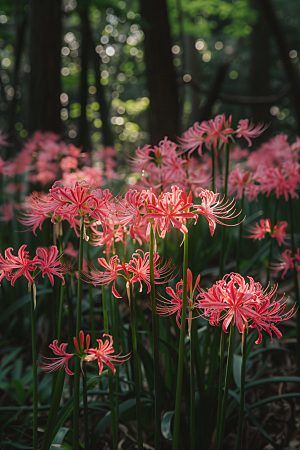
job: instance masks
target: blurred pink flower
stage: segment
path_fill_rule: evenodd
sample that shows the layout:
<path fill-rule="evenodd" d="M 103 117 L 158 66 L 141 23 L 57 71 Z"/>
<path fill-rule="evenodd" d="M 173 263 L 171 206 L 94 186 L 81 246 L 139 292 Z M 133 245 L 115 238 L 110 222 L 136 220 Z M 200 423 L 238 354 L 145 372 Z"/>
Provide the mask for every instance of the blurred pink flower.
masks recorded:
<path fill-rule="evenodd" d="M 250 147 L 252 146 L 252 142 L 251 142 L 250 138 L 252 139 L 257 137 L 261 135 L 269 126 L 269 124 L 259 123 L 255 126 L 251 121 L 250 125 L 248 119 L 243 119 L 238 122 L 237 133 L 237 138 L 243 137 L 246 139 L 249 146 Z"/>
<path fill-rule="evenodd" d="M 280 254 L 275 258 L 281 262 L 277 263 L 270 263 L 270 267 L 273 273 L 274 272 L 279 272 L 283 271 L 281 278 L 283 279 L 289 268 L 293 268 L 294 266 L 293 259 L 295 258 L 291 256 L 292 252 L 291 250 L 286 250 L 281 254 Z"/>

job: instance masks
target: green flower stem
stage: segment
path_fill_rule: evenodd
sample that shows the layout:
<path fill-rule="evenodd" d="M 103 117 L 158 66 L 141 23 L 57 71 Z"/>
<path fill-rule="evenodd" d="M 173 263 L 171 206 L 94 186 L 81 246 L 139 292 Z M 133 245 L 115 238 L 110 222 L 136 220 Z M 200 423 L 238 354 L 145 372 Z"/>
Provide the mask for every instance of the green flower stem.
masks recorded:
<path fill-rule="evenodd" d="M 114 334 L 115 352 L 119 354 L 119 338 L 120 340 L 119 331 L 120 322 L 119 317 L 119 300 L 112 295 L 112 293 L 110 293 L 113 312 L 113 319 L 114 317 L 113 324 Z M 119 369 L 117 366 L 116 370 L 115 379 L 115 390 L 117 394 L 115 397 L 115 402 L 116 420 L 117 428 L 118 430 L 119 414 L 119 395 L 117 395 L 121 392 L 120 389 L 120 382 Z"/>
<path fill-rule="evenodd" d="M 177 377 L 177 387 L 176 391 L 175 412 L 174 425 L 173 440 L 173 450 L 178 450 L 179 448 L 180 417 L 181 401 L 182 385 L 183 377 L 184 355 L 184 347 L 186 324 L 187 295 L 187 280 L 188 258 L 188 232 L 184 236 L 184 249 L 183 272 L 183 301 L 182 308 L 181 327 L 180 332 L 179 351 L 179 355 Z"/>
<path fill-rule="evenodd" d="M 114 399 L 113 375 L 112 370 L 109 370 L 108 373 L 109 389 L 110 405 L 112 421 L 113 448 L 113 450 L 118 450 L 118 430 L 116 414 Z M 102 298 L 103 312 L 104 328 L 105 334 L 109 334 L 109 326 L 108 319 L 107 304 L 105 290 L 104 285 L 102 285 Z"/>
<path fill-rule="evenodd" d="M 79 450 L 79 407 L 80 397 L 79 393 L 80 387 L 80 359 L 76 357 L 75 362 L 74 389 L 74 398 L 73 421 L 73 450 Z M 82 293 L 82 278 L 81 280 L 83 265 L 83 256 L 84 234 L 84 218 L 81 218 L 80 225 L 79 255 L 79 268 L 78 273 L 77 308 L 76 333 L 76 337 L 79 343 L 79 333 L 81 329 L 81 315 Z"/>
<path fill-rule="evenodd" d="M 242 360 L 241 375 L 240 398 L 239 412 L 238 429 L 237 435 L 236 450 L 242 450 L 241 444 L 242 442 L 242 429 L 244 413 L 245 393 L 245 382 L 246 366 L 247 350 L 246 346 L 247 336 L 247 328 L 245 327 L 243 336 L 242 347 Z"/>
<path fill-rule="evenodd" d="M 196 327 L 193 319 L 191 319 L 190 342 L 190 446 L 190 450 L 196 450 L 195 433 L 195 338 L 195 333 Z"/>
<path fill-rule="evenodd" d="M 63 390 L 65 375 L 65 370 L 61 369 L 58 374 L 57 380 L 55 386 L 51 402 L 49 413 L 41 447 L 41 450 L 49 450 L 53 439 L 53 432 L 55 425 L 56 418 L 59 410 L 60 402 Z"/>
<path fill-rule="evenodd" d="M 239 229 L 238 244 L 237 248 L 236 265 L 236 272 L 239 273 L 240 269 L 241 256 L 242 240 L 243 227 L 243 223 L 242 221 L 239 225 Z M 244 204 L 244 188 L 242 192 L 241 205 L 241 210 L 243 210 Z"/>
<path fill-rule="evenodd" d="M 63 307 L 64 289 L 63 280 L 61 281 L 60 292 L 59 311 L 58 321 L 58 325 L 57 338 L 59 343 L 60 343 L 62 327 L 62 315 Z"/>
<path fill-rule="evenodd" d="M 267 270 L 267 284 L 269 283 L 270 279 L 270 263 L 272 259 L 273 254 L 274 242 L 274 238 L 271 238 L 271 242 L 269 252 L 269 258 L 268 260 L 269 262 Z M 277 222 L 277 217 L 279 204 L 279 200 L 277 199 L 276 198 L 275 205 L 273 220 L 273 224 L 271 224 L 271 230 L 273 233 L 273 229 Z"/>
<path fill-rule="evenodd" d="M 88 286 L 89 292 L 89 307 L 90 319 L 91 333 L 91 337 L 93 345 L 97 344 L 96 343 L 95 325 L 94 312 L 93 304 L 92 289 L 92 285 L 90 282 Z M 87 260 L 90 261 L 90 246 L 88 243 L 87 248 Z M 88 265 L 88 271 L 90 274 L 90 268 Z"/>
<path fill-rule="evenodd" d="M 89 428 L 88 406 L 87 397 L 87 393 L 86 372 L 86 364 L 87 363 L 83 362 L 83 378 L 82 376 L 83 382 L 83 396 L 84 416 L 84 420 L 85 440 L 85 450 L 90 450 Z"/>
<path fill-rule="evenodd" d="M 215 152 L 213 148 L 212 148 L 211 152 L 212 164 L 212 190 L 214 193 L 216 188 L 215 183 Z"/>
<path fill-rule="evenodd" d="M 229 343 L 228 348 L 227 362 L 225 380 L 225 384 L 223 397 L 222 404 L 222 411 L 220 425 L 220 432 L 217 438 L 218 446 L 218 450 L 222 450 L 223 446 L 223 439 L 225 427 L 227 402 L 228 398 L 229 385 L 231 378 L 232 370 L 233 354 L 233 350 L 234 336 L 235 326 L 233 322 L 230 327 Z"/>
<path fill-rule="evenodd" d="M 64 287 L 63 280 L 61 280 L 60 291 L 59 311 L 58 320 L 57 338 L 59 343 L 60 343 L 62 327 L 62 319 L 63 307 Z M 58 237 L 59 248 L 59 252 L 61 256 L 63 252 L 62 242 L 62 238 L 60 234 Z M 63 256 L 62 255 L 60 259 L 62 265 L 63 264 L 64 264 Z"/>
<path fill-rule="evenodd" d="M 160 450 L 161 446 L 161 404 L 160 381 L 159 349 L 158 331 L 158 327 L 156 309 L 156 296 L 154 278 L 154 263 L 153 259 L 154 251 L 155 238 L 152 224 L 151 223 L 150 234 L 150 247 L 149 251 L 150 273 L 151 295 L 152 328 L 153 343 L 154 369 L 154 380 L 155 402 L 155 449 Z"/>
<path fill-rule="evenodd" d="M 131 321 L 132 341 L 133 362 L 134 370 L 135 393 L 136 399 L 136 410 L 137 432 L 138 450 L 143 450 L 142 428 L 141 419 L 142 415 L 141 414 L 140 391 L 140 387 L 139 366 L 137 348 L 136 326 L 135 313 L 134 296 L 130 293 L 131 286 L 128 281 L 126 288 L 127 288 L 127 293 L 130 306 Z"/>
<path fill-rule="evenodd" d="M 35 295 L 34 291 L 35 287 L 34 282 L 33 284 L 29 284 L 31 293 L 31 320 L 32 342 L 32 362 L 33 384 L 33 450 L 37 450 L 37 432 L 38 424 L 37 426 L 38 405 L 37 382 L 37 366 L 36 337 L 36 332 L 35 309 Z"/>
<path fill-rule="evenodd" d="M 222 328 L 221 332 L 220 341 L 220 361 L 219 378 L 219 382 L 218 401 L 217 416 L 216 433 L 215 438 L 219 437 L 220 431 L 221 420 L 222 414 L 222 410 L 223 388 L 223 379 L 224 357 L 225 335 L 225 334 L 223 330 Z"/>
<path fill-rule="evenodd" d="M 292 198 L 289 194 L 289 202 L 290 218 L 291 240 L 292 254 L 295 255 L 296 253 L 295 235 L 294 224 L 294 215 Z M 297 367 L 300 368 L 300 314 L 299 309 L 298 310 L 296 315 L 297 331 Z M 299 286 L 297 270 L 295 266 L 294 265 L 293 272 L 294 278 L 295 298 L 297 307 L 299 308 L 300 302 Z"/>
<path fill-rule="evenodd" d="M 225 237 L 226 233 L 226 227 L 224 226 L 222 227 L 221 242 L 221 250 L 220 254 L 219 271 L 219 277 L 222 278 L 224 274 L 224 270 L 225 262 L 224 260 L 225 256 L 225 251 L 226 241 Z M 230 156 L 230 146 L 225 144 L 225 172 L 224 191 L 224 195 L 225 199 L 227 197 L 228 187 L 229 162 Z"/>

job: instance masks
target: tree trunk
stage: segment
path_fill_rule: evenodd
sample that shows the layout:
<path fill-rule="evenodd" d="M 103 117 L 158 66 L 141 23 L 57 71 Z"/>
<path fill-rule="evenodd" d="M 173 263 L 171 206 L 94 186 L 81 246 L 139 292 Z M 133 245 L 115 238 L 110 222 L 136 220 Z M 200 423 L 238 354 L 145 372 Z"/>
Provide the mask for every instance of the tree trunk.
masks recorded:
<path fill-rule="evenodd" d="M 61 133 L 62 129 L 60 114 L 61 107 L 60 103 L 61 83 L 60 79 L 61 55 L 61 4 L 60 0 L 30 0 L 30 63 L 31 69 L 29 87 L 29 103 L 28 128 L 31 133 L 37 130 L 50 131 L 57 133 Z"/>
<path fill-rule="evenodd" d="M 251 65 L 250 78 L 251 96 L 266 96 L 270 95 L 270 47 L 269 42 L 270 32 L 268 24 L 265 20 L 260 0 L 251 0 L 251 7 L 257 11 L 258 15 L 258 22 L 254 25 L 251 37 Z M 258 104 L 253 104 L 251 108 L 252 113 L 251 118 L 254 123 L 262 122 L 266 123 L 271 122 L 270 105 L 266 104 L 256 105 Z M 270 137 L 271 127 L 270 127 L 263 133 L 264 134 L 255 140 L 256 144 L 266 140 L 266 138 Z"/>
<path fill-rule="evenodd" d="M 89 49 L 88 40 L 88 35 L 87 31 L 89 28 L 89 22 L 87 8 L 85 8 L 80 12 L 81 24 L 81 62 L 80 85 L 79 100 L 81 107 L 81 114 L 79 118 L 78 137 L 77 141 L 79 146 L 83 146 L 85 151 L 89 151 L 90 147 L 90 143 L 88 125 L 86 114 L 86 110 L 88 95 L 88 84 L 87 80 L 88 60 L 89 55 L 88 54 Z"/>
<path fill-rule="evenodd" d="M 298 131 L 300 131 L 300 78 L 295 64 L 293 64 L 290 58 L 289 53 L 290 48 L 286 39 L 286 36 L 284 31 L 279 20 L 277 19 L 275 11 L 271 0 L 260 0 L 260 4 L 263 11 L 265 20 L 268 24 L 273 35 L 276 41 L 281 59 L 284 65 L 287 75 L 292 87 L 294 103 L 295 113 L 296 119 L 298 123 Z"/>
<path fill-rule="evenodd" d="M 166 0 L 140 0 L 140 11 L 144 26 L 143 30 L 145 34 L 145 53 L 147 80 L 150 100 L 149 114 L 150 126 L 150 140 L 151 144 L 156 144 L 166 136 L 172 140 L 178 135 L 179 111 L 178 94 L 175 69 L 173 63 L 171 48 L 171 41 Z"/>

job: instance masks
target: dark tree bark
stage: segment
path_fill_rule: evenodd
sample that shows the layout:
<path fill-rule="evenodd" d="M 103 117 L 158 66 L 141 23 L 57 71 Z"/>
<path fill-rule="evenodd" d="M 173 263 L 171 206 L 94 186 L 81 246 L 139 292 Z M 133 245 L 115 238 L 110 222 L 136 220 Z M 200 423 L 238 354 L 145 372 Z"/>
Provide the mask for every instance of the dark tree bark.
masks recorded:
<path fill-rule="evenodd" d="M 91 56 L 91 60 L 94 71 L 95 77 L 96 97 L 100 106 L 99 111 L 102 123 L 102 142 L 104 146 L 113 146 L 114 142 L 113 135 L 111 127 L 110 118 L 110 105 L 107 101 L 105 97 L 105 88 L 100 81 L 101 77 L 100 68 L 100 58 L 98 54 L 95 49 L 95 44 L 89 21 L 86 21 L 86 30 L 88 42 L 89 51 Z"/>
<path fill-rule="evenodd" d="M 25 31 L 28 23 L 27 16 L 23 15 L 22 17 L 18 12 L 15 15 L 15 24 L 16 28 L 15 43 L 14 47 L 15 49 L 15 60 L 13 80 L 14 94 L 10 104 L 9 114 L 8 121 L 8 132 L 11 140 L 13 140 L 13 136 L 15 131 L 14 127 L 15 119 L 15 112 L 17 100 L 16 91 L 18 83 L 21 58 L 25 41 Z"/>
<path fill-rule="evenodd" d="M 80 13 L 81 21 L 81 64 L 80 83 L 79 100 L 81 107 L 81 114 L 79 118 L 79 122 L 78 137 L 77 141 L 79 146 L 83 146 L 86 152 L 90 147 L 90 143 L 88 129 L 88 124 L 86 116 L 86 110 L 88 95 L 88 89 L 87 74 L 89 58 L 88 52 L 89 50 L 88 34 L 89 26 L 89 22 L 87 8 L 83 8 Z"/>
<path fill-rule="evenodd" d="M 261 4 L 261 0 L 251 0 L 251 7 L 257 11 L 258 15 L 258 22 L 254 25 L 251 37 L 251 59 L 250 82 L 250 87 L 252 96 L 269 96 L 270 94 L 270 32 L 268 24 L 265 20 Z M 271 121 L 270 106 L 267 104 L 258 105 L 253 103 L 251 110 L 252 111 L 251 118 L 254 123 L 262 122 L 267 123 Z M 266 138 L 270 137 L 271 129 L 270 126 L 261 136 L 257 138 L 255 142 L 259 143 L 266 140 Z"/>
<path fill-rule="evenodd" d="M 230 63 L 224 63 L 218 68 L 215 79 L 210 89 L 205 103 L 200 111 L 199 118 L 199 122 L 209 119 L 211 115 L 212 108 L 217 99 L 220 98 L 220 91 L 225 77 L 229 67 Z"/>
<path fill-rule="evenodd" d="M 300 130 L 300 78 L 295 64 L 293 64 L 290 58 L 289 53 L 290 48 L 286 39 L 286 36 L 280 22 L 277 17 L 271 0 L 260 0 L 260 4 L 264 14 L 264 19 L 269 24 L 270 30 L 274 37 L 276 41 L 281 59 L 283 63 L 293 92 L 293 96 L 295 112 L 296 117 L 298 124 L 298 130 Z"/>
<path fill-rule="evenodd" d="M 166 0 L 140 0 L 140 12 L 144 25 L 143 30 L 145 34 L 145 54 L 147 79 L 150 101 L 149 113 L 150 127 L 150 140 L 151 144 L 156 144 L 166 136 L 173 140 L 177 134 L 178 136 L 179 112 L 178 93 L 177 89 L 176 76 L 171 50 L 171 41 Z"/>
<path fill-rule="evenodd" d="M 29 103 L 28 128 L 31 133 L 37 130 L 50 131 L 57 133 L 61 133 L 62 129 L 60 114 L 61 107 L 60 103 L 61 83 L 60 79 L 61 55 L 61 0 L 30 0 L 30 63 L 31 69 L 29 87 Z"/>

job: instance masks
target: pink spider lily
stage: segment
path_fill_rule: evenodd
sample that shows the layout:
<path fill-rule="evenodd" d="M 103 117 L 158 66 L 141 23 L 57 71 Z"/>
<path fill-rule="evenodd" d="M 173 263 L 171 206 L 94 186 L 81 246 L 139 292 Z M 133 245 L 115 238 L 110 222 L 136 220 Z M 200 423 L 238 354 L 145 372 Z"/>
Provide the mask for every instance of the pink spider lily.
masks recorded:
<path fill-rule="evenodd" d="M 188 231 L 186 224 L 186 219 L 191 218 L 197 220 L 197 214 L 188 211 L 193 206 L 192 199 L 192 192 L 188 195 L 184 190 L 180 190 L 178 186 L 171 186 L 172 193 L 162 193 L 157 200 L 157 202 L 150 201 L 146 206 L 148 212 L 143 216 L 148 219 L 155 219 L 155 226 L 158 230 L 159 236 L 163 239 L 168 231 L 169 232 L 172 226 L 179 229 L 185 235 Z"/>
<path fill-rule="evenodd" d="M 97 339 L 98 344 L 99 348 L 85 350 L 86 355 L 85 360 L 87 362 L 97 360 L 99 368 L 99 375 L 101 375 L 103 368 L 103 364 L 106 364 L 112 371 L 114 376 L 117 368 L 113 367 L 117 364 L 121 364 L 126 361 L 130 358 L 130 353 L 126 355 L 121 356 L 121 351 L 118 355 L 113 355 L 114 351 L 113 346 L 113 340 L 112 336 L 107 334 L 103 334 L 103 337 L 107 337 L 104 343 L 101 339 Z"/>
<path fill-rule="evenodd" d="M 140 282 L 140 292 L 142 292 L 142 281 L 144 281 L 148 288 L 147 293 L 149 293 L 151 289 L 150 280 L 150 267 L 149 252 L 144 253 L 142 250 L 138 249 L 135 253 L 133 253 L 131 261 L 127 264 L 125 269 L 127 273 L 129 283 L 132 284 L 136 282 Z M 156 284 L 163 284 L 172 279 L 173 277 L 174 268 L 171 265 L 171 260 L 170 260 L 164 264 L 163 261 L 155 251 L 153 255 L 154 275 L 154 279 Z M 130 277 L 129 272 L 131 272 L 131 276 Z"/>
<path fill-rule="evenodd" d="M 156 310 L 157 314 L 163 316 L 167 316 L 172 315 L 176 313 L 176 322 L 179 328 L 181 328 L 181 323 L 180 323 L 182 307 L 183 302 L 182 298 L 183 292 L 183 282 L 182 280 L 176 284 L 176 294 L 171 287 L 166 287 L 166 292 L 172 299 L 167 299 L 159 293 L 158 294 L 160 298 L 157 298 Z M 193 308 L 193 302 L 195 291 L 198 287 L 200 280 L 200 276 L 199 274 L 193 287 L 193 278 L 192 273 L 190 269 L 188 269 L 188 273 L 187 280 L 189 292 L 188 299 L 189 318 L 190 320 Z"/>
<path fill-rule="evenodd" d="M 292 252 L 291 250 L 285 250 L 283 253 L 278 255 L 276 259 L 280 261 L 279 263 L 270 263 L 270 267 L 273 273 L 274 272 L 279 272 L 283 271 L 281 278 L 283 279 L 289 268 L 293 268 L 294 267 L 294 263 L 293 262 L 294 258 L 291 256 Z"/>
<path fill-rule="evenodd" d="M 91 282 L 94 286 L 99 285 L 104 285 L 109 284 L 113 281 L 112 291 L 113 295 L 117 298 L 123 298 L 117 291 L 115 285 L 117 278 L 123 275 L 119 272 L 123 269 L 120 261 L 117 255 L 115 255 L 110 258 L 109 262 L 106 261 L 105 258 L 98 258 L 98 263 L 107 270 L 101 272 L 92 265 L 90 265 L 92 271 L 84 271 L 82 272 L 85 277 L 91 280 Z"/>
<path fill-rule="evenodd" d="M 229 137 L 233 134 L 235 129 L 231 128 L 231 123 L 232 117 L 230 116 L 227 122 L 226 119 L 225 114 L 223 114 L 215 117 L 215 118 L 208 121 L 203 121 L 199 126 L 199 131 L 204 135 L 205 139 L 205 145 L 209 150 L 212 146 L 215 151 L 222 141 L 227 144 L 229 143 Z"/>
<path fill-rule="evenodd" d="M 251 142 L 250 138 L 252 139 L 257 137 L 261 135 L 269 126 L 269 124 L 265 124 L 261 122 L 259 123 L 255 126 L 251 121 L 250 125 L 248 119 L 243 119 L 238 122 L 237 131 L 236 129 L 237 134 L 237 138 L 243 137 L 246 139 L 249 146 L 250 147 L 252 146 L 252 142 Z"/>
<path fill-rule="evenodd" d="M 69 369 L 68 364 L 69 360 L 75 355 L 73 354 L 66 353 L 66 349 L 68 345 L 67 343 L 63 343 L 58 346 L 58 341 L 54 339 L 53 344 L 49 344 L 49 347 L 57 357 L 55 358 L 51 358 L 45 357 L 41 355 L 44 360 L 41 361 L 42 365 L 37 366 L 42 369 L 44 372 L 49 373 L 59 370 L 65 366 L 66 373 L 70 375 L 74 375 L 74 373 Z"/>
<path fill-rule="evenodd" d="M 202 147 L 204 140 L 203 136 L 205 132 L 201 130 L 199 126 L 199 122 L 197 122 L 185 132 L 183 134 L 178 140 L 182 149 L 183 153 L 187 151 L 189 151 L 188 156 L 189 157 L 192 152 L 198 148 L 198 152 L 199 156 L 202 156 Z"/>
<path fill-rule="evenodd" d="M 249 327 L 257 329 L 259 336 L 255 343 L 260 344 L 262 340 L 262 335 L 261 330 L 265 330 L 269 334 L 271 338 L 271 344 L 273 341 L 272 331 L 276 336 L 277 338 L 281 338 L 282 334 L 278 328 L 274 325 L 277 323 L 290 318 L 298 311 L 295 309 L 295 305 L 288 311 L 284 314 L 288 299 L 284 299 L 284 295 L 279 301 L 276 301 L 276 296 L 273 301 L 271 301 L 277 290 L 277 286 L 274 286 L 268 293 L 264 293 L 265 295 L 261 302 L 255 306 L 255 313 L 257 314 L 251 316 L 252 322 Z"/>
<path fill-rule="evenodd" d="M 90 272 L 86 271 L 82 272 L 85 277 L 91 280 L 90 282 L 96 286 L 97 285 L 110 284 L 113 280 L 112 293 L 117 298 L 123 298 L 116 289 L 115 284 L 118 277 L 124 278 L 126 282 L 133 285 L 136 281 L 140 283 L 140 293 L 142 290 L 142 280 L 146 284 L 148 289 L 147 293 L 149 293 L 151 288 L 150 283 L 150 271 L 149 252 L 144 253 L 142 250 L 138 249 L 133 255 L 131 261 L 128 263 L 121 263 L 117 255 L 111 257 L 109 263 L 103 258 L 98 258 L 98 263 L 107 270 L 101 272 L 91 265 L 90 266 L 92 270 Z M 154 254 L 154 277 L 156 284 L 162 284 L 172 279 L 174 270 L 171 266 L 171 261 L 164 263 L 163 261 L 155 251 Z"/>
<path fill-rule="evenodd" d="M 5 250 L 5 257 L 4 259 L 0 252 L 0 270 L 3 270 L 7 279 L 7 280 L 11 281 L 11 285 L 14 286 L 16 279 L 24 275 L 31 284 L 35 283 L 30 272 L 32 272 L 36 269 L 37 259 L 36 255 L 33 260 L 28 258 L 29 252 L 24 249 L 27 247 L 24 243 L 18 251 L 18 256 L 12 255 L 13 248 L 9 248 Z"/>
<path fill-rule="evenodd" d="M 37 257 L 36 264 L 41 267 L 42 273 L 42 278 L 46 275 L 49 277 L 50 282 L 53 287 L 54 281 L 53 274 L 59 277 L 63 280 L 62 282 L 63 286 L 66 283 L 62 274 L 67 273 L 70 269 L 71 263 L 70 261 L 64 265 L 61 264 L 60 259 L 59 252 L 56 246 L 51 246 L 49 250 L 44 248 L 38 248 L 36 251 Z"/>
<path fill-rule="evenodd" d="M 271 224 L 270 219 L 261 219 L 260 221 L 253 226 L 251 225 L 247 227 L 247 229 L 251 234 L 245 237 L 255 240 L 260 240 L 264 238 L 266 234 L 271 232 Z"/>
<path fill-rule="evenodd" d="M 259 337 L 256 343 L 261 342 L 261 331 L 262 329 L 268 332 L 272 339 L 272 331 L 280 338 L 281 334 L 274 324 L 291 317 L 295 313 L 294 308 L 286 314 L 283 313 L 287 300 L 282 299 L 276 302 L 276 296 L 277 286 L 274 286 L 268 293 L 268 288 L 264 290 L 260 284 L 254 282 L 253 278 L 248 277 L 250 283 L 246 283 L 243 277 L 238 274 L 232 273 L 225 276 L 206 292 L 203 289 L 197 297 L 198 302 L 195 306 L 203 311 L 203 317 L 209 317 L 209 320 L 212 325 L 219 325 L 222 320 L 222 329 L 226 332 L 232 321 L 242 335 L 247 326 L 258 329 Z"/>
<path fill-rule="evenodd" d="M 225 224 L 219 219 L 226 220 L 233 219 L 240 215 L 241 211 L 235 215 L 235 200 L 230 201 L 228 200 L 222 205 L 224 198 L 224 196 L 222 200 L 218 200 L 219 194 L 205 189 L 200 188 L 200 192 L 199 196 L 202 200 L 201 205 L 194 205 L 195 209 L 196 207 L 195 213 L 204 215 L 208 221 L 210 232 L 212 237 L 216 227 L 216 223 L 223 225 L 230 226 L 235 226 L 240 224 L 243 220 L 237 224 Z"/>

